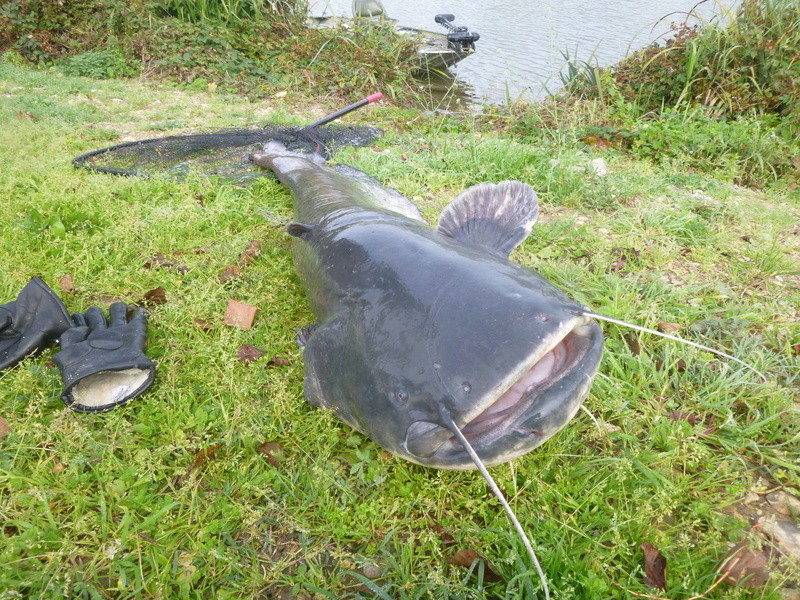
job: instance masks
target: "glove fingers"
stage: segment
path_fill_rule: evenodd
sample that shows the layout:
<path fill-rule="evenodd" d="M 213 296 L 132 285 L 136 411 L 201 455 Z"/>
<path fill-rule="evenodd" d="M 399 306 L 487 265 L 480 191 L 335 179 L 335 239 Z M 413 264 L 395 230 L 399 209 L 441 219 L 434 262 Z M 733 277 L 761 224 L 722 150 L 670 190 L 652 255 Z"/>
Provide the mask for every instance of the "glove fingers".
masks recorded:
<path fill-rule="evenodd" d="M 76 313 L 72 315 L 72 319 L 74 326 L 79 327 L 89 327 L 82 313 Z"/>
<path fill-rule="evenodd" d="M 127 304 L 123 302 L 114 302 L 109 309 L 109 326 L 113 327 L 116 326 L 124 326 L 127 322 Z"/>
<path fill-rule="evenodd" d="M 72 344 L 80 343 L 86 339 L 90 332 L 90 328 L 86 326 L 72 327 L 60 335 L 59 340 L 59 345 L 63 348 Z"/>
<path fill-rule="evenodd" d="M 84 314 L 85 320 L 90 329 L 95 330 L 103 330 L 107 328 L 106 320 L 101 310 L 96 306 L 91 306 Z"/>

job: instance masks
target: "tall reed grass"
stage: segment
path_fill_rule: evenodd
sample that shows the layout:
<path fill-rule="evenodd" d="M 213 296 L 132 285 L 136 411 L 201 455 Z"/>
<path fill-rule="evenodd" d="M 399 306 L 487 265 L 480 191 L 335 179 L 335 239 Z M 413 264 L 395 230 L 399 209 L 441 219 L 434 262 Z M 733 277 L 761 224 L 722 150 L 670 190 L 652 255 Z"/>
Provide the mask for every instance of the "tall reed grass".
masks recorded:
<path fill-rule="evenodd" d="M 305 3 L 297 0 L 169 0 L 163 4 L 166 12 L 186 21 L 194 22 L 209 21 L 233 22 L 248 19 L 263 19 L 270 20 L 290 15 L 305 14 L 306 8 Z"/>
<path fill-rule="evenodd" d="M 744 0 L 735 13 L 721 22 L 679 27 L 665 46 L 653 45 L 635 53 L 610 69 L 600 69 L 589 62 L 578 62 L 565 53 L 566 65 L 562 78 L 566 102 L 589 98 L 603 111 L 601 120 L 605 136 L 610 136 L 637 154 L 659 161 L 677 161 L 685 168 L 703 171 L 722 170 L 737 183 L 758 188 L 779 180 L 800 180 L 800 164 L 793 157 L 799 154 L 800 121 L 800 0 Z"/>
<path fill-rule="evenodd" d="M 788 133 L 797 134 L 800 123 L 800 0 L 744 0 L 728 25 L 714 23 L 679 29 L 665 47 L 652 46 L 633 55 L 612 69 L 613 77 L 619 89 L 626 98 L 639 104 L 643 110 L 659 110 L 663 107 L 704 106 L 711 115 L 723 117 L 754 114 L 773 115 L 779 118 Z"/>

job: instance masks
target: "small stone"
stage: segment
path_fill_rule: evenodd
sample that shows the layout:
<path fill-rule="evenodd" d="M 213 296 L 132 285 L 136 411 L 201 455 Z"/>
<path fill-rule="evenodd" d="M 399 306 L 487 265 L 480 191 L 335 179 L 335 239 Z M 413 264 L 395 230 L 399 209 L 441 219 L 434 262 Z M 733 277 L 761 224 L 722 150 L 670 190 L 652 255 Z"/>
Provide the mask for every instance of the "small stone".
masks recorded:
<path fill-rule="evenodd" d="M 757 494 L 753 492 L 748 492 L 744 499 L 743 499 L 742 503 L 746 505 L 751 504 L 753 504 L 760 501 L 760 496 Z"/>
<path fill-rule="evenodd" d="M 800 500 L 783 491 L 778 491 L 767 495 L 766 494 L 766 499 L 774 510 L 780 514 L 792 516 L 800 516 Z"/>
<path fill-rule="evenodd" d="M 607 163 L 604 159 L 600 158 L 595 158 L 590 161 L 590 171 L 599 177 L 606 176 L 609 172 Z"/>
<path fill-rule="evenodd" d="M 761 530 L 772 539 L 780 552 L 792 560 L 798 565 L 800 565 L 800 530 L 793 522 L 782 520 L 773 520 L 769 519 L 762 522 Z"/>
<path fill-rule="evenodd" d="M 378 578 L 382 575 L 382 569 L 376 565 L 368 563 L 361 566 L 361 572 L 363 576 L 369 579 L 374 580 Z"/>

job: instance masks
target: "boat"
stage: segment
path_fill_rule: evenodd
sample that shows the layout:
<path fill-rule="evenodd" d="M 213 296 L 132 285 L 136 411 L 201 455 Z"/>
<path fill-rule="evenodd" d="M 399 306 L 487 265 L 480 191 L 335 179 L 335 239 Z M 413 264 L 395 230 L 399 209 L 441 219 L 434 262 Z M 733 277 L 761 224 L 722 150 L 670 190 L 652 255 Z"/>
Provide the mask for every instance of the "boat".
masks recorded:
<path fill-rule="evenodd" d="M 353 18 L 347 18 L 328 15 L 313 15 L 309 17 L 309 24 L 313 27 L 348 27 L 356 20 L 364 19 L 389 24 L 400 34 L 414 37 L 417 44 L 417 66 L 420 71 L 444 70 L 469 56 L 475 52 L 475 43 L 480 37 L 478 33 L 469 31 L 467 27 L 454 25 L 455 16 L 451 14 L 439 14 L 434 17 L 434 21 L 446 29 L 447 33 L 436 32 L 400 25 L 396 19 L 390 19 L 379 0 L 353 0 Z"/>

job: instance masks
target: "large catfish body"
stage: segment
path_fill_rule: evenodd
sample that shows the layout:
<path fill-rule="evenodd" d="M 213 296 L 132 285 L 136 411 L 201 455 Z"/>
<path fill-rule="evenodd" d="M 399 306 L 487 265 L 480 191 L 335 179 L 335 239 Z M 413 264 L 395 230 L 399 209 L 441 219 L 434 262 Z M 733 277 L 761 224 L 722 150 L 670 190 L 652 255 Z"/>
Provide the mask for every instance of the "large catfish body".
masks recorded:
<path fill-rule="evenodd" d="M 538 213 L 537 198 L 528 185 L 516 181 L 476 185 L 463 193 L 444 209 L 436 229 L 430 227 L 410 201 L 362 173 L 347 167 L 331 168 L 312 157 L 288 152 L 278 144 L 269 144 L 253 161 L 274 171 L 295 197 L 297 221 L 287 229 L 295 238 L 295 261 L 317 321 L 300 335 L 304 349 L 304 394 L 311 404 L 332 409 L 339 418 L 391 452 L 419 464 L 446 469 L 474 469 L 474 463 L 452 431 L 457 426 L 487 466 L 507 461 L 534 449 L 566 424 L 574 415 L 587 394 L 601 358 L 603 342 L 600 328 L 578 305 L 536 273 L 510 262 L 506 256 L 527 236 Z"/>

